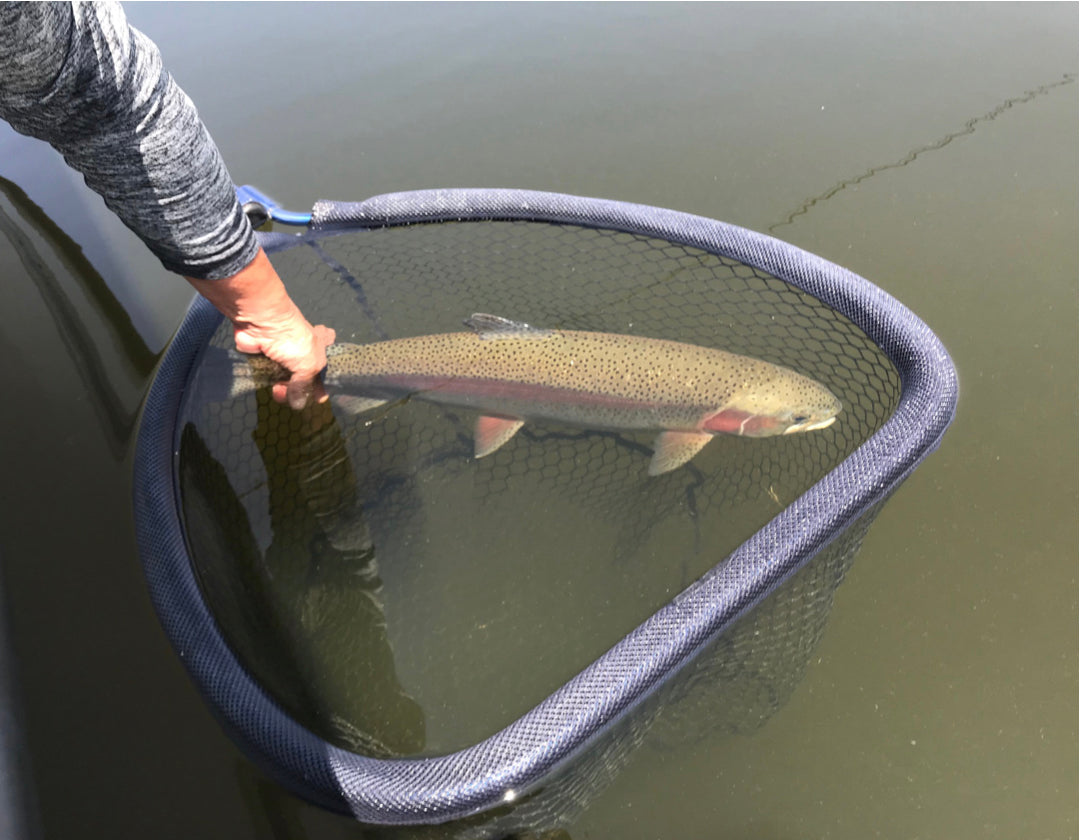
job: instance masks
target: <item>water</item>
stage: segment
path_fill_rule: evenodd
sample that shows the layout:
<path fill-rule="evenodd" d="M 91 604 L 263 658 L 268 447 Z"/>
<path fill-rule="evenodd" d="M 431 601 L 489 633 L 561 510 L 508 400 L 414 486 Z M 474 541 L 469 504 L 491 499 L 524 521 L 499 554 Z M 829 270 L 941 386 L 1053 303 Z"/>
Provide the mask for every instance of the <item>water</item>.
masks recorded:
<path fill-rule="evenodd" d="M 177 7 L 133 6 L 128 14 L 161 45 L 168 66 L 197 103 L 238 182 L 255 182 L 290 207 L 423 186 L 504 185 L 595 195 L 671 207 L 768 231 L 865 275 L 918 312 L 945 341 L 960 369 L 963 401 L 946 442 L 886 506 L 840 591 L 816 657 L 791 701 L 755 735 L 643 750 L 568 833 L 582 837 L 759 836 L 772 837 L 1077 836 L 1077 482 L 1077 86 L 1062 77 L 1077 70 L 1075 6 L 935 6 L 208 6 L 196 17 Z M 33 215 L 13 190 L 4 190 L 0 340 L 13 360 L 6 382 L 13 399 L 0 449 L 9 480 L 0 534 L 34 773 L 46 836 L 365 836 L 347 822 L 282 796 L 239 756 L 206 712 L 150 612 L 133 548 L 127 451 L 151 356 L 164 347 L 190 296 L 183 282 L 167 276 L 50 150 L 0 127 L 0 176 L 19 186 L 68 239 Z M 26 268 L 27 240 L 47 270 Z M 286 63 L 272 72 L 261 51 Z"/>
<path fill-rule="evenodd" d="M 861 331 L 824 304 L 751 266 L 653 238 L 566 225 L 517 222 L 477 222 L 390 228 L 336 236 L 275 256 L 304 312 L 334 324 L 341 338 L 366 344 L 381 337 L 460 330 L 460 313 L 480 309 L 511 312 L 533 323 L 673 338 L 699 345 L 723 342 L 725 349 L 789 365 L 826 384 L 845 407 L 829 431 L 761 439 L 718 437 L 686 469 L 651 478 L 645 474 L 653 435 L 530 422 L 513 441 L 478 462 L 472 458 L 474 412 L 439 408 L 418 399 L 358 415 L 324 406 L 295 415 L 260 398 L 224 400 L 234 371 L 210 352 L 185 395 L 180 487 L 203 589 L 240 659 L 291 713 L 332 742 L 379 754 L 443 754 L 478 743 L 531 709 L 727 555 L 862 443 L 892 414 L 900 392 L 899 378 L 889 361 Z M 791 637 L 810 636 L 836 581 L 793 592 L 787 617 L 764 631 L 757 650 L 727 651 L 729 672 L 755 673 L 759 694 L 802 671 L 807 654 L 782 648 Z M 214 338 L 223 350 L 233 339 L 225 327 Z"/>

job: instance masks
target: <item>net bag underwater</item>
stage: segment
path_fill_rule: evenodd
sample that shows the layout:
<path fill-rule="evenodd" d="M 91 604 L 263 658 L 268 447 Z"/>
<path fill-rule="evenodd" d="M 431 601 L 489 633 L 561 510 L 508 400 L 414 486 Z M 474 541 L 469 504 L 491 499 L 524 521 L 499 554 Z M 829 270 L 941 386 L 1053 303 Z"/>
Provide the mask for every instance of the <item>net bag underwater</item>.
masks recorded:
<path fill-rule="evenodd" d="M 415 825 L 461 820 L 475 836 L 562 823 L 609 781 L 647 734 L 671 745 L 704 732 L 751 732 L 786 702 L 821 634 L 835 591 L 881 504 L 939 442 L 954 414 L 957 386 L 950 356 L 928 327 L 890 296 L 853 273 L 780 241 L 699 216 L 618 202 L 513 190 L 434 190 L 378 196 L 359 203 L 317 202 L 301 234 L 260 233 L 261 240 L 309 320 L 336 328 L 339 342 L 358 343 L 460 331 L 462 319 L 481 311 L 544 327 L 664 338 L 716 348 L 786 366 L 827 386 L 843 405 L 835 424 L 815 431 L 760 440 L 722 434 L 679 469 L 648 477 L 651 435 L 534 422 L 484 459 L 473 459 L 473 412 L 408 400 L 357 413 L 338 400 L 293 413 L 261 392 L 230 392 L 230 329 L 207 303 L 197 299 L 165 354 L 144 407 L 135 457 L 135 519 L 148 587 L 163 626 L 218 720 L 243 751 L 282 785 L 312 801 L 369 823 Z"/>

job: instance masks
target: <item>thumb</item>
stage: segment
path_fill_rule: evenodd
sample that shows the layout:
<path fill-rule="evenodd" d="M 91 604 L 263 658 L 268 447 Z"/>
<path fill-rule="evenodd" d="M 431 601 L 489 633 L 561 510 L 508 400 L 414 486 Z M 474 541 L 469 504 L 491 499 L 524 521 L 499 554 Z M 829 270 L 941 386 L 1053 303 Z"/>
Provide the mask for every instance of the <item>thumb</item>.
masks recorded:
<path fill-rule="evenodd" d="M 240 353 L 255 354 L 259 354 L 263 352 L 263 345 L 262 341 L 249 333 L 246 329 L 239 328 L 234 330 L 234 339 L 236 348 Z"/>

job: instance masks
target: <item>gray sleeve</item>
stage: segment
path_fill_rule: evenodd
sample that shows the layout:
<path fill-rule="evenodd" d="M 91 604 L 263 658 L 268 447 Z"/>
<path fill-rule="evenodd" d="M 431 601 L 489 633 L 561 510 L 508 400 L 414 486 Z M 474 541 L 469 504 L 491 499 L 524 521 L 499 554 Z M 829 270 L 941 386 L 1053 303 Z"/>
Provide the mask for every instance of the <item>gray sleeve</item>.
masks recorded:
<path fill-rule="evenodd" d="M 163 68 L 159 51 L 149 38 L 129 26 L 118 3 L 0 3 L 0 115 L 19 132 L 48 141 L 158 257 L 168 270 L 199 279 L 217 279 L 235 274 L 255 257 L 258 248 L 253 232 L 240 207 L 223 160 L 192 103 Z"/>

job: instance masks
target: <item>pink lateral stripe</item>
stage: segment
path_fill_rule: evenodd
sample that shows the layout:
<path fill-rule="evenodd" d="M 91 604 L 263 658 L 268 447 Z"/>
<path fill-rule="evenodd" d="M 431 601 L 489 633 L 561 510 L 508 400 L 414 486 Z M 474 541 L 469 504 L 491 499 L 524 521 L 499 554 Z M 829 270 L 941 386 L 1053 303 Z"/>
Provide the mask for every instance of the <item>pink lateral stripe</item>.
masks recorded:
<path fill-rule="evenodd" d="M 730 409 L 718 413 L 706 419 L 703 424 L 703 428 L 709 431 L 730 434 L 755 436 L 756 432 L 775 429 L 782 424 L 778 419 L 768 415 L 757 415 L 734 409 Z"/>

